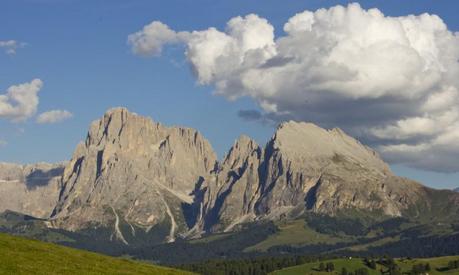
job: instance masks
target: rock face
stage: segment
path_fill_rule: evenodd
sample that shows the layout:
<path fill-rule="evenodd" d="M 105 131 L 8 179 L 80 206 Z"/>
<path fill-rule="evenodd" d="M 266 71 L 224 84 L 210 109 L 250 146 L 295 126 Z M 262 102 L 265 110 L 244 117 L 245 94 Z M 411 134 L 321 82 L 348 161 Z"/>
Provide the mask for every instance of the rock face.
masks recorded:
<path fill-rule="evenodd" d="M 49 218 L 57 202 L 61 188 L 61 176 L 64 168 L 64 164 L 53 164 L 41 163 L 30 165 L 23 165 L 4 163 L 0 163 L 0 213 L 6 210 L 9 210 L 41 218 Z"/>
<path fill-rule="evenodd" d="M 96 228 L 110 228 L 112 237 L 126 244 L 140 235 L 154 232 L 158 228 L 167 228 L 162 241 L 174 241 L 176 237 L 196 237 L 203 233 L 222 232 L 236 230 L 240 225 L 254 221 L 292 219 L 308 213 L 335 215 L 347 210 L 372 212 L 381 217 L 416 215 L 442 203 L 438 198 L 447 197 L 449 213 L 458 214 L 459 195 L 450 191 L 440 196 L 438 191 L 427 188 L 415 182 L 395 176 L 374 150 L 363 145 L 339 129 L 326 130 L 310 123 L 287 122 L 280 125 L 270 140 L 263 148 L 246 136 L 241 136 L 235 143 L 221 162 L 217 162 L 215 153 L 207 140 L 196 130 L 178 127 L 167 127 L 121 108 L 110 109 L 101 119 L 92 123 L 85 141 L 78 145 L 71 160 L 64 166 L 42 165 L 30 166 L 0 165 L 0 211 L 7 209 L 49 219 L 48 226 L 72 231 L 90 230 Z"/>
<path fill-rule="evenodd" d="M 120 222 L 126 222 L 132 227 L 141 227 L 147 231 L 156 225 L 166 222 L 170 225 L 169 241 L 173 241 L 176 235 L 187 230 L 182 208 L 193 201 L 191 194 L 196 184 L 215 167 L 216 157 L 209 143 L 196 130 L 176 127 L 168 128 L 147 118 L 129 112 L 123 108 L 115 108 L 107 112 L 103 118 L 92 123 L 85 142 L 78 145 L 72 159 L 66 167 L 63 176 L 63 189 L 53 215 L 53 226 L 73 231 L 87 228 L 93 224 L 114 225 L 119 239 L 125 241 L 118 227 Z"/>
<path fill-rule="evenodd" d="M 367 211 L 377 211 L 386 216 L 401 216 L 403 212 L 419 200 L 426 199 L 424 187 L 417 183 L 394 176 L 387 165 L 379 157 L 375 151 L 363 145 L 339 129 L 326 130 L 309 123 L 286 122 L 280 125 L 272 138 L 262 150 L 254 141 L 244 137 L 237 141 L 215 173 L 203 184 L 206 194 L 203 204 L 203 216 L 201 226 L 203 231 L 225 231 L 233 229 L 237 224 L 260 219 L 275 219 L 298 216 L 308 211 L 333 215 L 342 210 L 351 209 L 359 209 Z"/>
<path fill-rule="evenodd" d="M 395 177 L 384 162 L 380 159 L 377 153 L 349 136 L 339 129 L 325 130 L 313 124 L 305 123 L 288 122 L 281 125 L 273 138 L 265 149 L 264 172 L 261 189 L 263 194 L 256 209 L 262 214 L 270 214 L 281 208 L 290 208 L 299 205 L 305 205 L 306 209 L 322 213 L 335 214 L 339 209 L 352 208 L 364 209 L 369 211 L 380 210 L 386 215 L 395 216 L 401 215 L 401 211 L 415 201 L 409 201 L 409 197 L 416 200 L 420 197 L 415 193 L 422 190 L 420 185 L 412 182 L 404 181 Z"/>
<path fill-rule="evenodd" d="M 254 141 L 245 136 L 241 136 L 235 143 L 223 160 L 218 166 L 206 180 L 202 189 L 204 194 L 200 207 L 202 214 L 198 223 L 198 227 L 204 231 L 231 231 L 235 225 L 247 221 L 251 221 L 256 217 L 255 208 L 255 203 L 259 197 L 260 187 L 259 169 L 262 155 L 262 150 Z"/>
<path fill-rule="evenodd" d="M 459 192 L 459 187 L 453 190 L 454 191 Z"/>

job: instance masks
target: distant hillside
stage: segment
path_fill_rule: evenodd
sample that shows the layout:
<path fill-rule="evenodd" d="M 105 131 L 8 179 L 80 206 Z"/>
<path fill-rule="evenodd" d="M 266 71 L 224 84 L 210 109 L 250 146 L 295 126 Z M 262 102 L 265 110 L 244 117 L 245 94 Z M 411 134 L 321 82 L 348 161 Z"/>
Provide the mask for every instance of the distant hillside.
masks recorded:
<path fill-rule="evenodd" d="M 459 192 L 459 187 L 455 189 L 454 190 L 454 191 Z"/>
<path fill-rule="evenodd" d="M 125 259 L 115 258 L 98 254 L 47 243 L 12 236 L 5 234 L 0 234 L 0 274 L 169 274 L 192 274 L 190 273 L 171 269 Z"/>

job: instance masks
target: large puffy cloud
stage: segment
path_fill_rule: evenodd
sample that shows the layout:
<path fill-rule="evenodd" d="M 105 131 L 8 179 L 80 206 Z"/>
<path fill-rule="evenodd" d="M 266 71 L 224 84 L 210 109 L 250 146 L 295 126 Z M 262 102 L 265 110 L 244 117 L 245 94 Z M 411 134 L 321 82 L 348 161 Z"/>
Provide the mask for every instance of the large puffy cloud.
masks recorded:
<path fill-rule="evenodd" d="M 8 88 L 6 94 L 0 95 L 0 118 L 5 118 L 17 122 L 25 121 L 27 119 L 31 117 L 36 113 L 39 102 L 38 94 L 42 87 L 44 83 L 39 79 L 35 79 L 30 82 L 12 86 Z"/>
<path fill-rule="evenodd" d="M 12 55 L 16 54 L 17 49 L 25 46 L 25 43 L 22 43 L 15 40 L 7 40 L 3 41 L 0 41 L 0 48 L 3 48 L 7 54 Z"/>
<path fill-rule="evenodd" d="M 73 117 L 72 113 L 66 110 L 50 110 L 52 111 L 47 111 L 38 115 L 37 119 L 37 123 L 42 124 L 49 124 L 58 123 L 64 121 Z"/>
<path fill-rule="evenodd" d="M 459 171 L 459 162 L 453 160 L 459 159 L 459 104 L 459 34 L 449 30 L 440 17 L 428 14 L 388 17 L 376 9 L 364 10 L 357 4 L 351 4 L 346 7 L 338 6 L 313 12 L 307 11 L 294 15 L 284 26 L 284 36 L 275 38 L 273 26 L 265 19 L 253 14 L 231 19 L 223 32 L 211 27 L 207 30 L 188 32 L 175 32 L 161 22 L 154 22 L 128 38 L 134 52 L 143 55 L 159 55 L 164 45 L 183 42 L 186 46 L 186 56 L 200 84 L 214 86 L 216 94 L 224 96 L 231 100 L 244 96 L 252 97 L 269 118 L 312 121 L 326 127 L 339 126 L 377 148 L 387 160 L 429 170 L 452 172 Z"/>

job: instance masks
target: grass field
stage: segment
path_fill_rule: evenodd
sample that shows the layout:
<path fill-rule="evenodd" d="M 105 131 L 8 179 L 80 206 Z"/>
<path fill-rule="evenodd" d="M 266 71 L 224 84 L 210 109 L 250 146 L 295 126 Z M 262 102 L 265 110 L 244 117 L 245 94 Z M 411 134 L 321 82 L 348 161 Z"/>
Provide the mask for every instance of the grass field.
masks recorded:
<path fill-rule="evenodd" d="M 270 274 L 277 275 L 288 275 L 309 274 L 335 274 L 329 272 L 322 272 L 318 271 L 318 269 L 320 262 L 315 262 L 313 263 L 309 263 L 297 266 L 295 266 L 276 271 Z M 333 262 L 335 269 L 336 274 L 340 274 L 339 273 L 344 266 L 348 271 L 354 271 L 365 266 L 362 259 L 337 259 L 335 260 L 324 261 L 324 263 Z M 380 274 L 379 270 L 380 266 L 379 265 L 377 270 L 369 270 L 371 275 L 378 275 Z"/>
<path fill-rule="evenodd" d="M 265 251 L 271 247 L 279 245 L 294 245 L 317 244 L 323 243 L 324 244 L 334 244 L 338 242 L 348 242 L 353 240 L 352 237 L 346 236 L 332 236 L 319 233 L 306 226 L 304 220 L 300 219 L 286 224 L 278 224 L 279 230 L 276 234 L 270 236 L 265 240 L 253 246 L 246 248 L 244 252 L 257 251 Z"/>
<path fill-rule="evenodd" d="M 244 252 L 252 252 L 256 251 L 265 252 L 272 247 L 283 245 L 297 246 L 298 247 L 309 245 L 333 245 L 338 243 L 345 244 L 341 248 L 337 248 L 335 251 L 345 250 L 358 251 L 364 251 L 371 247 L 377 247 L 392 243 L 396 243 L 401 240 L 400 235 L 405 230 L 409 230 L 415 228 L 427 236 L 432 235 L 447 235 L 452 233 L 450 224 L 445 224 L 445 227 L 438 224 L 434 226 L 427 224 L 419 224 L 408 222 L 401 223 L 395 232 L 398 234 L 385 235 L 386 233 L 380 228 L 373 229 L 360 236 L 355 236 L 347 235 L 342 232 L 338 232 L 334 234 L 327 234 L 318 232 L 307 225 L 303 218 L 285 223 L 276 223 L 279 231 L 271 235 L 261 242 L 244 249 Z"/>
<path fill-rule="evenodd" d="M 385 270 L 381 265 L 377 265 L 376 271 L 365 266 L 363 259 L 355 258 L 353 259 L 341 259 L 329 260 L 322 262 L 325 263 L 331 262 L 335 265 L 335 272 L 320 272 L 318 269 L 320 262 L 309 263 L 291 267 L 273 272 L 272 275 L 293 275 L 302 274 L 306 275 L 335 274 L 340 274 L 342 267 L 346 268 L 348 272 L 353 272 L 360 268 L 368 268 L 369 274 L 374 275 L 381 274 L 379 270 L 382 268 Z M 399 259 L 396 260 L 397 265 L 402 268 L 402 272 L 407 272 L 411 270 L 413 265 L 422 263 L 423 264 L 429 263 L 431 267 L 430 275 L 439 275 L 443 274 L 447 275 L 454 274 L 459 274 L 459 269 L 446 271 L 438 271 L 446 267 L 449 261 L 454 260 L 459 260 L 459 256 L 451 256 L 449 257 L 444 257 L 424 259 L 411 259 L 413 260 Z"/>
<path fill-rule="evenodd" d="M 187 272 L 170 269 L 132 260 L 111 257 L 43 242 L 16 237 L 5 234 L 0 234 L 0 274 L 102 274 L 156 274 L 161 275 L 172 274 L 192 274 Z"/>

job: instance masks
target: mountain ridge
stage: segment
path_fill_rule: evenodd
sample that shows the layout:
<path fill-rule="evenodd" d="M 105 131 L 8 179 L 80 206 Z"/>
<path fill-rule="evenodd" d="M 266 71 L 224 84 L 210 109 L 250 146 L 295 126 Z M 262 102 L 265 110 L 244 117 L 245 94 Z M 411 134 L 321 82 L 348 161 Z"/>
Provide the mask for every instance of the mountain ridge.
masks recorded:
<path fill-rule="evenodd" d="M 47 201 L 54 205 L 50 213 L 49 207 L 38 216 L 47 220 L 46 224 L 49 228 L 80 232 L 103 229 L 107 232 L 104 238 L 126 245 L 136 245 L 143 237 L 154 243 L 172 242 L 179 238 L 198 238 L 206 234 L 221 233 L 236 231 L 251 223 L 296 219 L 310 214 L 338 216 L 344 213 L 359 211 L 375 220 L 382 220 L 397 217 L 407 217 L 415 219 L 429 215 L 435 219 L 434 210 L 440 207 L 449 218 L 459 213 L 459 194 L 431 189 L 411 180 L 395 176 L 376 151 L 362 144 L 338 128 L 327 130 L 311 123 L 289 121 L 280 124 L 270 140 L 262 147 L 249 137 L 241 135 L 221 160 L 218 160 L 210 143 L 196 130 L 184 127 L 166 126 L 119 107 L 108 110 L 101 118 L 91 123 L 85 140 L 78 144 L 70 161 L 65 163 L 59 180 L 54 180 L 53 199 Z M 34 216 L 32 212 L 23 207 L 7 205 L 11 210 Z M 40 200 L 39 196 L 34 197 L 26 191 L 21 200 Z M 7 209 L 5 202 L 0 202 L 0 209 Z"/>

